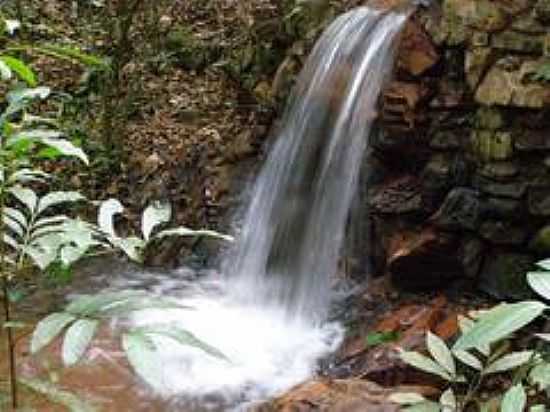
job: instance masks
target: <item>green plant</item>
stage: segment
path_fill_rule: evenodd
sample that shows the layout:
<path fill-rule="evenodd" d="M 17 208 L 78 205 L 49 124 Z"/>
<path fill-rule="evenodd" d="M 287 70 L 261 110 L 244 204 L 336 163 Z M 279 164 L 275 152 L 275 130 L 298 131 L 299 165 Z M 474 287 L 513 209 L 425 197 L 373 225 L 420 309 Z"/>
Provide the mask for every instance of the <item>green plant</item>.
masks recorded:
<path fill-rule="evenodd" d="M 503 395 L 491 400 L 491 404 L 500 403 L 502 412 L 514 412 L 523 411 L 527 404 L 527 392 L 542 393 L 550 397 L 550 367 L 546 342 L 550 342 L 550 334 L 543 333 L 533 335 L 540 340 L 535 348 L 516 352 L 509 352 L 510 341 L 515 333 L 543 315 L 550 307 L 542 301 L 524 301 L 512 304 L 503 303 L 489 310 L 475 313 L 473 318 L 459 317 L 461 335 L 451 349 L 435 335 L 428 332 L 426 342 L 431 358 L 416 352 L 402 352 L 401 357 L 404 362 L 422 371 L 436 375 L 448 382 L 449 388 L 438 402 L 427 400 L 417 394 L 397 394 L 391 399 L 397 403 L 408 405 L 407 411 L 463 411 L 475 405 L 479 411 L 489 410 L 489 403 L 481 401 L 480 394 L 484 381 L 492 375 L 513 372 L 512 379 L 513 384 Z M 527 280 L 532 289 L 547 300 L 550 300 L 550 260 L 545 260 L 537 263 L 541 270 L 528 273 Z M 528 410 L 533 411 L 545 410 L 543 405 L 534 405 Z"/>

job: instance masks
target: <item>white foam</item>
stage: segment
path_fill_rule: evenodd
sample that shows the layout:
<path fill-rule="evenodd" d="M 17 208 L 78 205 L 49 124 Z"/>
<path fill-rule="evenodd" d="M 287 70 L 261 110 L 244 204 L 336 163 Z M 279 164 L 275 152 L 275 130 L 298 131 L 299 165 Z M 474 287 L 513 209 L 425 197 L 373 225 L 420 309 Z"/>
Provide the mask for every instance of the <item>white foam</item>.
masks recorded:
<path fill-rule="evenodd" d="M 288 320 L 281 311 L 241 305 L 216 294 L 215 296 L 202 295 L 182 299 L 182 303 L 192 306 L 194 310 L 149 310 L 136 313 L 131 322 L 138 326 L 161 324 L 168 324 L 191 331 L 195 336 L 224 353 L 231 361 L 223 361 L 194 348 L 183 346 L 168 339 L 159 338 L 159 368 L 162 374 L 154 384 L 155 391 L 165 397 L 179 396 L 197 398 L 213 396 L 223 399 L 225 404 L 234 406 L 250 401 L 262 400 L 276 395 L 309 378 L 315 373 L 319 359 L 336 350 L 342 339 L 343 331 L 339 324 L 332 323 L 316 326 L 298 319 Z"/>

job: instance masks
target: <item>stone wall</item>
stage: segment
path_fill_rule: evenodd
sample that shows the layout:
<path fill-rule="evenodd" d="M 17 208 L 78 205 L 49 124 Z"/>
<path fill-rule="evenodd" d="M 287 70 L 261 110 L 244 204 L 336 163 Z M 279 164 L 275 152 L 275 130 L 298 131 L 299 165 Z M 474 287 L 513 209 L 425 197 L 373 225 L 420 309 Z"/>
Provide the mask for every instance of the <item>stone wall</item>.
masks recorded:
<path fill-rule="evenodd" d="M 523 276 L 538 258 L 550 256 L 550 82 L 550 0 L 444 0 L 418 12 L 411 21 L 403 37 L 396 78 L 384 94 L 381 111 L 382 127 L 372 141 L 369 156 L 368 201 L 372 232 L 371 251 L 375 273 L 389 273 L 396 285 L 417 289 L 447 286 L 455 280 L 464 280 L 497 297 L 519 297 L 524 293 Z"/>

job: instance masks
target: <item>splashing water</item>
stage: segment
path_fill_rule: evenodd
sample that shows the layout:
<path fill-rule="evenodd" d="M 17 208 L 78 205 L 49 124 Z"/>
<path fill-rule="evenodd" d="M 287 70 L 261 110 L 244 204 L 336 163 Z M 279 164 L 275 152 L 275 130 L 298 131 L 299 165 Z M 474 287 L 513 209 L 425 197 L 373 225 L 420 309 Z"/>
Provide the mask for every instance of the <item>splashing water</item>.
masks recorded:
<path fill-rule="evenodd" d="M 154 385 L 157 392 L 175 400 L 174 410 L 194 410 L 188 405 L 183 409 L 182 399 L 199 399 L 200 410 L 225 410 L 246 405 L 248 401 L 271 397 L 305 380 L 315 372 L 318 360 L 336 349 L 341 341 L 343 333 L 339 325 L 325 322 L 330 301 L 330 281 L 336 271 L 350 205 L 356 188 L 361 161 L 376 114 L 377 99 L 392 70 L 396 40 L 408 16 L 408 12 L 374 10 L 362 7 L 342 15 L 329 27 L 318 42 L 300 76 L 268 160 L 256 182 L 236 251 L 225 263 L 226 280 L 218 280 L 214 288 L 200 282 L 180 300 L 195 309 L 191 311 L 161 310 L 140 312 L 132 321 L 138 325 L 169 324 L 186 329 L 225 354 L 232 362 L 224 362 L 206 355 L 198 350 L 180 346 L 164 340 L 159 362 L 162 372 Z"/>

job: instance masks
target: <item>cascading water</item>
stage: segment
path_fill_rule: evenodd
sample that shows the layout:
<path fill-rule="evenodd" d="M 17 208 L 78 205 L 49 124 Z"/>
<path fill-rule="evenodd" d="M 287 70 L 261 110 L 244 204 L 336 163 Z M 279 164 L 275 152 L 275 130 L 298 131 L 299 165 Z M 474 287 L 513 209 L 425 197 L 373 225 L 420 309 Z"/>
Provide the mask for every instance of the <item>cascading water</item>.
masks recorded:
<path fill-rule="evenodd" d="M 384 11 L 361 7 L 342 15 L 326 31 L 318 42 L 300 76 L 268 160 L 254 186 L 252 197 L 235 253 L 226 261 L 226 277 L 222 280 L 198 281 L 179 298 L 194 311 L 166 310 L 141 311 L 132 321 L 138 325 L 168 324 L 187 329 L 199 338 L 223 352 L 231 361 L 225 363 L 198 350 L 165 341 L 159 363 L 159 374 L 152 383 L 157 392 L 173 400 L 173 410 L 227 410 L 233 408 L 246 408 L 247 402 L 268 398 L 308 378 L 315 372 L 317 361 L 336 349 L 342 339 L 342 331 L 338 324 L 325 322 L 330 298 L 330 280 L 336 271 L 348 214 L 357 183 L 361 160 L 376 114 L 377 99 L 392 70 L 396 39 L 410 11 Z M 160 293 L 173 293 L 166 282 Z"/>

